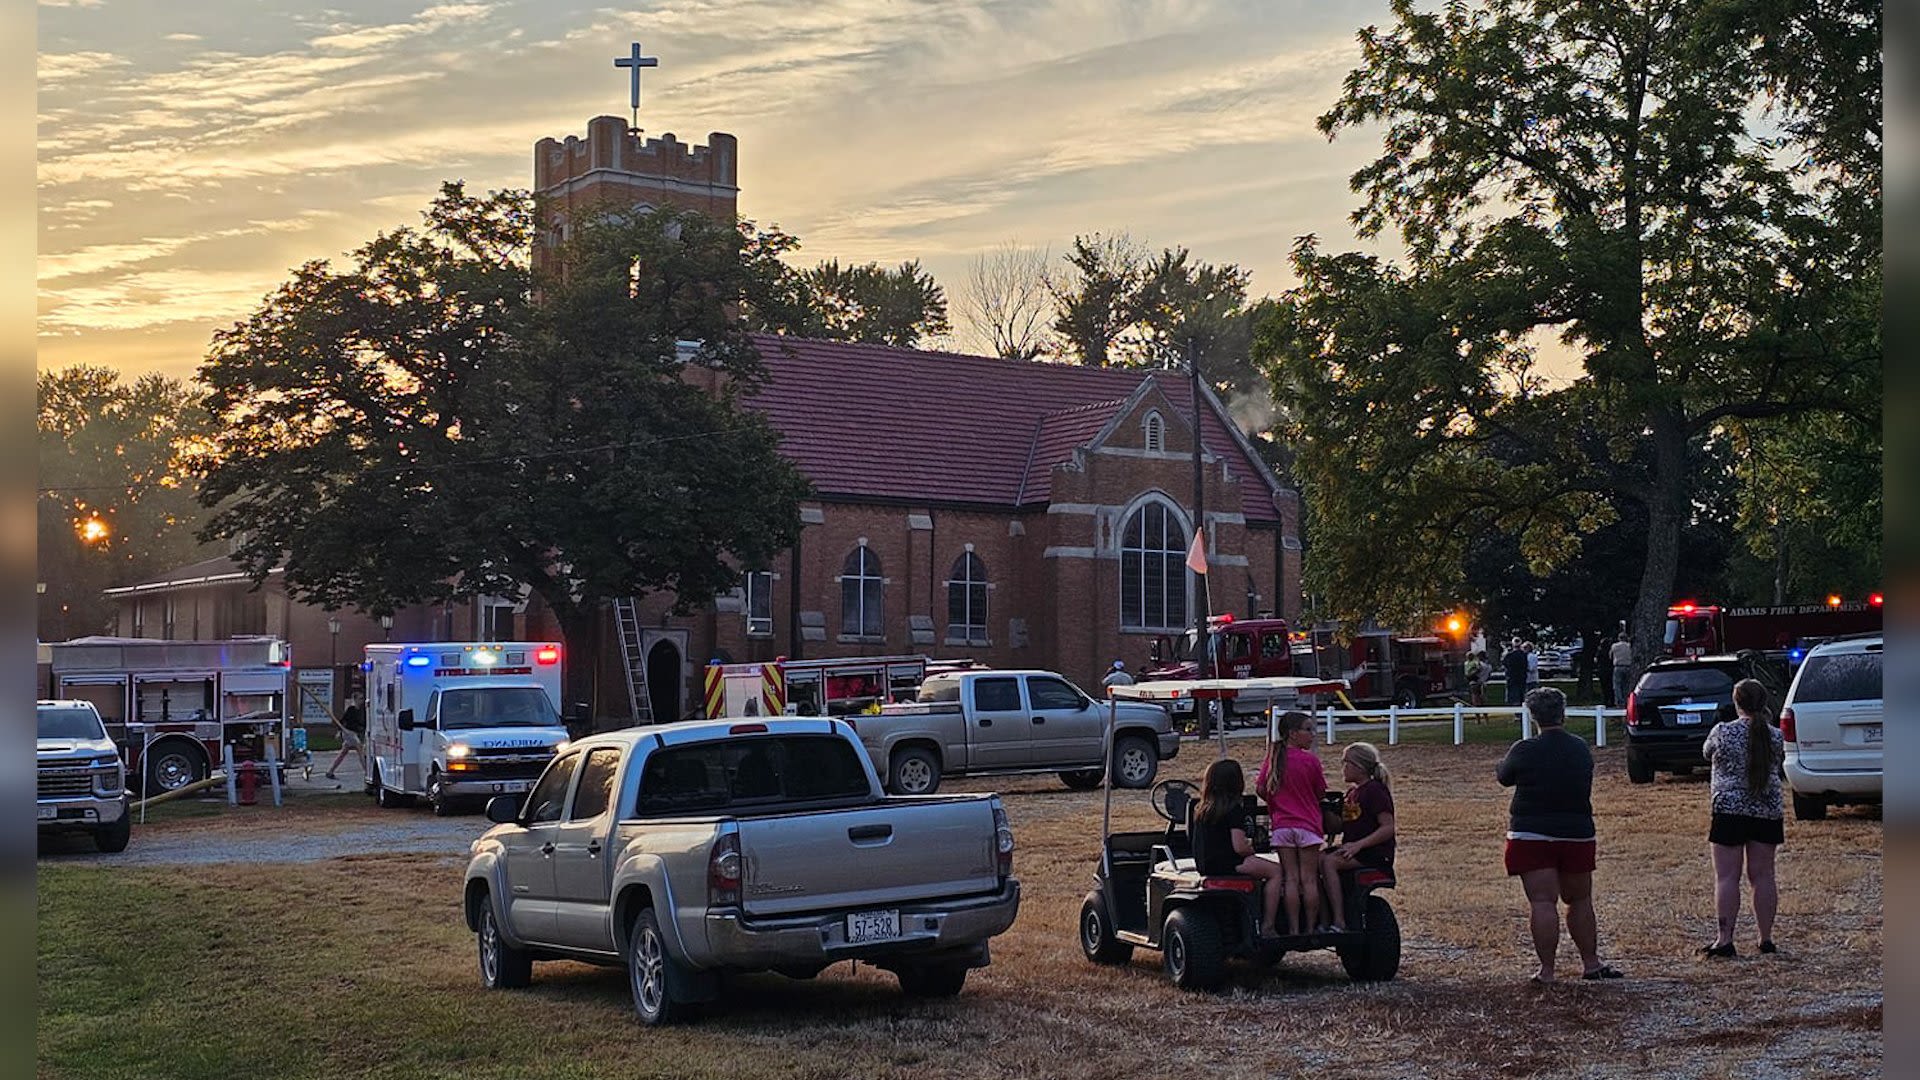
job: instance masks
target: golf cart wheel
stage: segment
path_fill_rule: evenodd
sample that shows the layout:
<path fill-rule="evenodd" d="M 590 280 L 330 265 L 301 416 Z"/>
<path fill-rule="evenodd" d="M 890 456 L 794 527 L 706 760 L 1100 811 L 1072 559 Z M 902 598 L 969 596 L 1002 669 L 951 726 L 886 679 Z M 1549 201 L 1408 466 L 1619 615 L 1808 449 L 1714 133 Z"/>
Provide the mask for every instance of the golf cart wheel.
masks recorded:
<path fill-rule="evenodd" d="M 1093 890 L 1086 896 L 1080 915 L 1080 942 L 1084 954 L 1094 963 L 1111 965 L 1124 964 L 1132 958 L 1133 946 L 1118 939 L 1114 934 L 1114 927 L 1100 890 Z"/>
<path fill-rule="evenodd" d="M 1385 898 L 1370 894 L 1364 908 L 1365 944 L 1340 947 L 1336 950 L 1347 974 L 1356 981 L 1369 982 L 1389 981 L 1396 976 L 1400 962 L 1401 938 L 1397 918 Z"/>
<path fill-rule="evenodd" d="M 1152 785 L 1156 776 L 1159 762 L 1155 747 L 1147 740 L 1138 736 L 1129 736 L 1119 740 L 1114 749 L 1113 773 L 1117 787 L 1133 789 L 1143 789 Z"/>
<path fill-rule="evenodd" d="M 1630 748 L 1626 756 L 1626 765 L 1629 781 L 1634 784 L 1645 784 L 1652 783 L 1655 779 L 1655 771 L 1651 763 L 1641 754 Z"/>
<path fill-rule="evenodd" d="M 1226 976 L 1224 950 L 1220 926 L 1206 911 L 1182 907 L 1167 918 L 1163 933 L 1164 964 L 1167 973 L 1176 986 L 1186 990 L 1211 990 L 1220 987 Z"/>

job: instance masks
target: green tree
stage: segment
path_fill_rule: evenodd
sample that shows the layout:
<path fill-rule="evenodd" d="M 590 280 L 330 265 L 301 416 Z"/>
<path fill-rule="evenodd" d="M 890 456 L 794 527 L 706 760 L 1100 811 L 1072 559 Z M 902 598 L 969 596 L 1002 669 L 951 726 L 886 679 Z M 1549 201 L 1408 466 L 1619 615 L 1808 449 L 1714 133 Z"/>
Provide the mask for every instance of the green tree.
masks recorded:
<path fill-rule="evenodd" d="M 806 271 L 781 269 L 773 290 L 778 302 L 749 304 L 749 321 L 755 329 L 796 336 L 913 347 L 925 338 L 942 336 L 951 329 L 944 289 L 915 261 L 906 261 L 890 271 L 876 263 L 842 266 L 838 260 L 827 260 Z"/>
<path fill-rule="evenodd" d="M 39 578 L 47 586 L 40 603 L 39 635 L 51 641 L 105 631 L 113 606 L 102 594 L 104 588 L 128 584 L 198 557 L 194 531 L 203 513 L 195 498 L 195 455 L 208 428 L 196 389 L 177 380 L 150 374 L 126 384 L 113 369 L 79 365 L 37 376 L 37 423 L 40 488 L 37 513 Z"/>
<path fill-rule="evenodd" d="M 665 589 L 685 611 L 735 583 L 742 566 L 762 565 L 796 535 L 804 480 L 777 452 L 777 438 L 762 418 L 738 408 L 738 392 L 759 377 L 758 359 L 737 316 L 740 305 L 779 293 L 770 271 L 779 242 L 693 214 L 663 211 L 582 221 L 539 274 L 531 266 L 535 205 L 523 191 L 476 197 L 449 183 L 425 213 L 424 226 L 383 234 L 353 254 L 353 266 L 304 265 L 251 316 L 217 335 L 201 372 L 217 422 L 216 453 L 200 497 L 218 509 L 206 535 L 241 538 L 237 558 L 257 579 L 281 564 L 287 589 L 302 601 L 371 611 L 530 587 L 555 614 L 569 649 L 568 700 L 592 700 L 602 604 L 612 598 Z"/>
<path fill-rule="evenodd" d="M 1076 237 L 1062 257 L 1067 269 L 1047 277 L 1047 288 L 1055 306 L 1053 329 L 1067 356 L 1083 365 L 1095 367 L 1119 366 L 1127 361 L 1120 346 L 1141 321 L 1141 293 L 1148 262 L 1146 250 L 1124 233 L 1103 235 L 1096 233 Z"/>
<path fill-rule="evenodd" d="M 1813 154 L 1801 120 L 1819 115 L 1826 146 L 1864 138 L 1840 110 L 1823 110 L 1810 82 L 1780 79 L 1763 57 L 1764 27 L 1708 0 L 1655 5 L 1617 0 L 1576 5 L 1518 0 L 1451 3 L 1435 14 L 1395 0 L 1391 28 L 1361 31 L 1362 61 L 1319 126 L 1331 137 L 1359 127 L 1383 129 L 1383 154 L 1354 175 L 1361 236 L 1395 230 L 1406 248 L 1401 266 L 1363 255 L 1323 255 L 1311 237 L 1293 255 L 1301 281 L 1263 325 L 1255 351 L 1304 418 L 1294 431 L 1316 539 L 1312 581 L 1351 612 L 1392 615 L 1458 588 L 1466 539 L 1487 527 L 1515 534 L 1531 567 L 1545 572 L 1575 554 L 1582 535 L 1614 519 L 1611 499 L 1631 500 L 1645 516 L 1645 547 L 1631 617 L 1638 657 L 1655 654 L 1706 447 L 1736 423 L 1863 409 L 1858 392 L 1878 382 L 1878 226 L 1843 199 L 1878 201 L 1878 166 L 1852 154 Z M 1541 350 L 1559 353 L 1578 371 L 1553 381 L 1542 372 Z M 1878 52 L 1853 58 L 1877 72 Z M 1754 120 L 1770 105 L 1775 127 Z"/>

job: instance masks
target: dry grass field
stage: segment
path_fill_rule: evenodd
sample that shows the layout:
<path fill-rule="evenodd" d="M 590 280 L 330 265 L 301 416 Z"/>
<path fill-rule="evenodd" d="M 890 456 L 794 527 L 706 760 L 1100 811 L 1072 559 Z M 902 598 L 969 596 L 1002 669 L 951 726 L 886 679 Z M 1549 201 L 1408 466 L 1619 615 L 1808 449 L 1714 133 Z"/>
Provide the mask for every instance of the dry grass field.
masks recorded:
<path fill-rule="evenodd" d="M 1101 798 L 1036 777 L 959 785 L 1004 792 L 1020 846 L 1015 864 L 1026 889 L 1020 918 L 957 1000 L 908 1003 L 887 974 L 841 965 L 809 983 L 768 975 L 739 979 L 726 1006 L 688 1027 L 647 1031 L 633 1022 L 621 973 L 572 964 L 540 964 L 530 991 L 483 993 L 458 910 L 458 861 L 374 852 L 320 863 L 166 868 L 43 860 L 40 874 L 39 1075 L 56 1078 L 406 1077 L 826 1077 L 1423 1076 L 1857 1077 L 1881 1072 L 1881 826 L 1877 813 L 1841 809 L 1823 823 L 1790 823 L 1781 859 L 1780 955 L 1756 956 L 1750 920 L 1742 919 L 1739 959 L 1709 962 L 1691 955 L 1712 933 L 1705 776 L 1628 786 L 1618 748 L 1597 751 L 1601 862 L 1596 881 L 1603 953 L 1628 979 L 1533 989 L 1520 889 L 1499 868 L 1506 793 L 1490 780 L 1499 746 L 1412 746 L 1388 749 L 1401 818 L 1400 888 L 1391 894 L 1406 940 L 1400 979 L 1371 987 L 1349 983 L 1332 953 L 1289 955 L 1273 973 L 1240 970 L 1225 993 L 1193 996 L 1170 987 L 1150 952 L 1118 971 L 1088 964 L 1075 943 L 1076 916 L 1097 854 Z M 310 799 L 281 811 L 167 816 L 147 828 L 241 834 L 344 829 L 389 818 L 357 798 Z M 1143 793 L 1116 793 L 1116 828 L 1154 827 Z M 1213 749 L 1190 743 L 1162 775 L 1196 778 Z M 1231 749 L 1250 762 L 1260 746 L 1249 739 Z M 1578 969 L 1568 944 L 1562 968 Z"/>

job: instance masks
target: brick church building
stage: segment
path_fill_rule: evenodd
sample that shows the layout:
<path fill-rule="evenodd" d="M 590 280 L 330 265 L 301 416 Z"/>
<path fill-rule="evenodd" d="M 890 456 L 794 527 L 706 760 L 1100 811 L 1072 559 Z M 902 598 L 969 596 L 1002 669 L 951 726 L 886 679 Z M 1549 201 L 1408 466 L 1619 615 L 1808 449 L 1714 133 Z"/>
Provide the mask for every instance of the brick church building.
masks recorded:
<path fill-rule="evenodd" d="M 1297 621 L 1300 598 L 1299 497 L 1273 474 L 1210 391 L 1200 401 L 1209 572 L 1204 583 L 1184 566 L 1193 531 L 1193 404 L 1189 380 L 1180 373 L 1043 364 L 900 348 L 761 335 L 755 338 L 768 378 L 744 404 L 766 414 L 782 435 L 782 450 L 812 483 L 799 543 L 768 566 L 747 568 L 743 586 L 690 616 L 670 616 L 670 596 L 640 597 L 636 605 L 654 718 L 679 717 L 698 707 L 700 668 L 713 656 L 730 662 L 910 653 L 1054 670 L 1090 687 L 1116 657 L 1139 667 L 1156 637 L 1179 633 L 1204 606 L 1242 616 L 1269 611 Z M 585 138 L 541 139 L 534 148 L 535 191 L 545 197 L 544 243 L 559 243 L 576 216 L 610 206 L 680 207 L 731 219 L 737 215 L 738 146 L 732 135 L 712 133 L 703 147 L 639 136 L 618 116 L 591 120 Z M 469 605 L 396 613 L 394 640 L 545 638 L 557 633 L 538 602 L 495 598 Z M 600 658 L 600 716 L 632 716 L 611 611 Z M 316 623 L 283 598 L 263 606 L 260 632 L 292 632 Z M 197 588 L 182 574 L 120 591 L 128 601 Z M 141 625 L 138 600 L 121 618 L 122 634 Z M 296 658 L 325 655 L 325 640 L 316 651 L 294 640 Z"/>

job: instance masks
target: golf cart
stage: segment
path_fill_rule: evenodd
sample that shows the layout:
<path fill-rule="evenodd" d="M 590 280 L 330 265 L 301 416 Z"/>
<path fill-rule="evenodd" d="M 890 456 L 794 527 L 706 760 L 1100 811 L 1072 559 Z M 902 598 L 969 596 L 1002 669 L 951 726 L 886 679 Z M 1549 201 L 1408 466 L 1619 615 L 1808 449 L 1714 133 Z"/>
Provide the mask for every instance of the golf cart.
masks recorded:
<path fill-rule="evenodd" d="M 1332 947 L 1349 976 L 1359 981 L 1386 981 L 1398 974 L 1401 935 L 1392 908 L 1377 891 L 1394 887 L 1392 873 L 1365 868 L 1342 875 L 1347 932 L 1257 936 L 1262 880 L 1244 875 L 1201 876 L 1193 867 L 1190 820 L 1199 803 L 1199 790 L 1184 780 L 1164 780 L 1150 789 L 1153 808 L 1166 823 L 1164 830 L 1117 833 L 1110 831 L 1112 784 L 1103 810 L 1102 853 L 1093 889 L 1085 897 L 1079 921 L 1080 944 L 1088 959 L 1101 964 L 1126 964 L 1136 947 L 1162 950 L 1166 972 L 1183 990 L 1217 989 L 1228 975 L 1226 960 L 1239 957 L 1263 968 L 1277 963 L 1284 954 Z M 1143 683 L 1113 689 L 1112 696 L 1161 701 L 1176 693 L 1228 697 L 1238 693 L 1294 689 L 1299 695 L 1345 687 L 1338 679 L 1270 678 Z M 1271 713 L 1269 737 L 1275 737 L 1280 707 Z M 1280 683 L 1299 684 L 1286 689 L 1270 685 Z M 1263 847 L 1264 829 L 1255 844 Z M 1224 733 L 1218 751 L 1225 754 Z"/>

